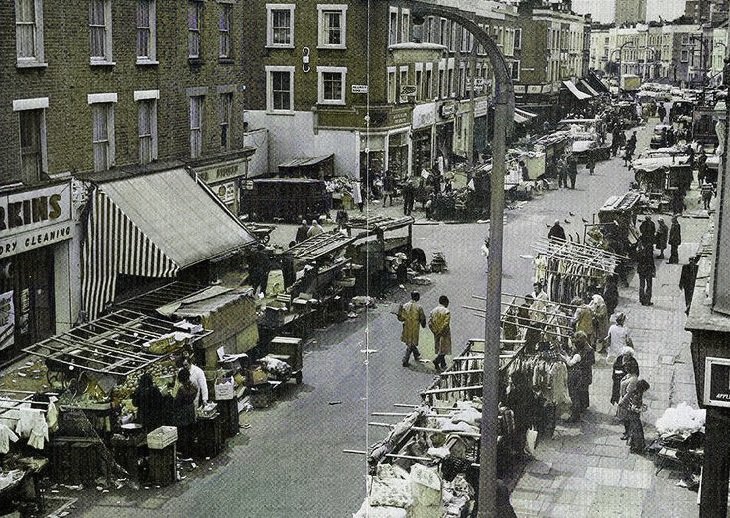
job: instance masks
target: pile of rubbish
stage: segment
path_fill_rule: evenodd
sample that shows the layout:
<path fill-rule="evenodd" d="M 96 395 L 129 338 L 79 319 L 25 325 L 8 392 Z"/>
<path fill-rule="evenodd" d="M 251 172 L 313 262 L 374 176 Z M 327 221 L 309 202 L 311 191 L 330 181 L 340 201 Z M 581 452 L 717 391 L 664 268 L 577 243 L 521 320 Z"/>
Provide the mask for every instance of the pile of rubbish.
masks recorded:
<path fill-rule="evenodd" d="M 677 436 L 686 438 L 696 432 L 704 430 L 706 415 L 706 410 L 692 408 L 686 402 L 682 402 L 675 408 L 667 408 L 662 416 L 656 422 L 656 430 L 660 437 Z"/>

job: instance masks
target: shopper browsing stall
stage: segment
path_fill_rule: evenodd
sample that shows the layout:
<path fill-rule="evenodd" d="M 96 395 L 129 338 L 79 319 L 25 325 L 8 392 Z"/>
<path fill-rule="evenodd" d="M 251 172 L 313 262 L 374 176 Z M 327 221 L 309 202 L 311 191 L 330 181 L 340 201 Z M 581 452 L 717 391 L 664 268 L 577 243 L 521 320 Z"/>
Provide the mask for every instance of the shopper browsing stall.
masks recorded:
<path fill-rule="evenodd" d="M 165 424 L 165 400 L 159 388 L 155 385 L 152 376 L 145 371 L 140 378 L 138 386 L 132 396 L 132 403 L 137 409 L 137 414 L 136 421 L 140 424 L 147 433 Z"/>

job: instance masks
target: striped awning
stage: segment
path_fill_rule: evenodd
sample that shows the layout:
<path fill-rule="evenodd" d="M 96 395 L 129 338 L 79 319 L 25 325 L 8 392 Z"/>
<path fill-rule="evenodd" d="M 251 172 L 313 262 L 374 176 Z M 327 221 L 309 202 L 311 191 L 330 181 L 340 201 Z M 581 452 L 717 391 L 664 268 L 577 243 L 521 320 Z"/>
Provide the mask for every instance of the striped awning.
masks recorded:
<path fill-rule="evenodd" d="M 592 96 L 578 89 L 576 85 L 572 81 L 568 80 L 565 80 L 561 82 L 567 89 L 575 97 L 579 100 L 583 100 L 591 98 Z"/>
<path fill-rule="evenodd" d="M 87 319 L 94 319 L 106 305 L 114 300 L 118 275 L 158 278 L 172 278 L 181 270 L 203 261 L 226 255 L 255 242 L 254 238 L 226 208 L 215 197 L 208 187 L 192 178 L 183 168 L 152 174 L 129 177 L 95 186 L 89 198 L 90 207 L 82 250 L 82 286 L 83 304 Z"/>

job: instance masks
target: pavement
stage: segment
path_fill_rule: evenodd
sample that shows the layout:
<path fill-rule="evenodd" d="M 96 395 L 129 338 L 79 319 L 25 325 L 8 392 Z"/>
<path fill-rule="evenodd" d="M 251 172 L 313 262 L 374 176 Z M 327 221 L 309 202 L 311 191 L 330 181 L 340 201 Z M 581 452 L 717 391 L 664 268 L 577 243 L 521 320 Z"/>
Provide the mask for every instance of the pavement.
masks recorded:
<path fill-rule="evenodd" d="M 591 407 L 578 424 L 559 422 L 553 438 L 540 441 L 535 457 L 526 467 L 524 474 L 516 484 L 511 499 L 518 517 L 619 517 L 624 518 L 689 517 L 698 515 L 697 493 L 675 485 L 683 474 L 670 466 L 660 470 L 654 459 L 647 455 L 630 454 L 627 444 L 620 439 L 624 426 L 614 419 L 616 406 L 610 404 L 612 367 L 605 362 L 605 355 L 597 355 L 590 395 Z M 657 435 L 654 424 L 666 409 L 684 401 L 696 409 L 697 403 L 690 349 L 691 333 L 685 331 L 684 294 L 677 288 L 682 266 L 694 252 L 709 221 L 698 200 L 699 194 L 696 181 L 687 197 L 688 209 L 680 220 L 684 242 L 679 248 L 680 265 L 667 264 L 666 259 L 656 259 L 657 272 L 653 287 L 653 306 L 642 306 L 638 300 L 638 276 L 634 275 L 627 287 L 620 287 L 620 299 L 617 311 L 623 311 L 627 316 L 626 326 L 630 327 L 642 376 L 652 386 L 643 398 L 649 409 L 641 415 L 648 446 Z"/>

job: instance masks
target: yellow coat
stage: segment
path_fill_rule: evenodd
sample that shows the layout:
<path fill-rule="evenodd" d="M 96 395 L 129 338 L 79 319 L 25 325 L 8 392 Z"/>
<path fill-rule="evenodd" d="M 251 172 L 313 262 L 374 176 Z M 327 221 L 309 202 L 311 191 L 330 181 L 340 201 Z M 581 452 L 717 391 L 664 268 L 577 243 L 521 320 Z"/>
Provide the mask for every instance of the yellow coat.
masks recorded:
<path fill-rule="evenodd" d="M 431 311 L 429 318 L 429 328 L 432 332 L 434 336 L 434 344 L 436 354 L 451 354 L 450 312 L 450 311 L 442 305 L 439 305 Z"/>
<path fill-rule="evenodd" d="M 398 318 L 403 324 L 403 328 L 401 336 L 401 340 L 405 345 L 414 347 L 419 345 L 419 327 L 425 327 L 426 323 L 426 319 L 425 314 L 421 306 L 417 303 L 413 301 L 409 301 L 401 306 L 398 313 Z"/>

